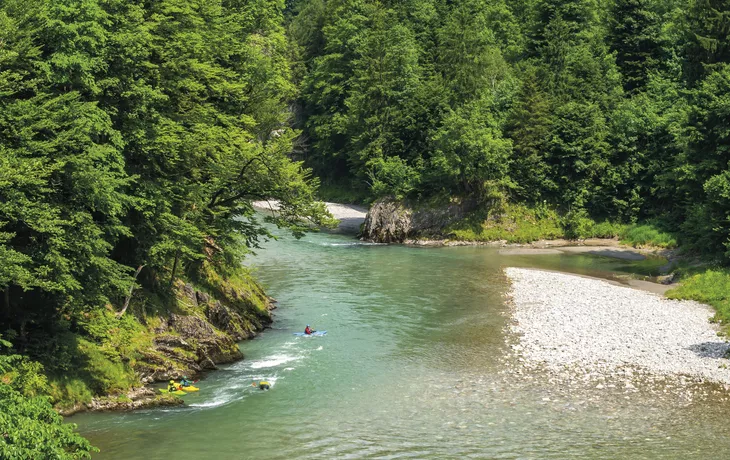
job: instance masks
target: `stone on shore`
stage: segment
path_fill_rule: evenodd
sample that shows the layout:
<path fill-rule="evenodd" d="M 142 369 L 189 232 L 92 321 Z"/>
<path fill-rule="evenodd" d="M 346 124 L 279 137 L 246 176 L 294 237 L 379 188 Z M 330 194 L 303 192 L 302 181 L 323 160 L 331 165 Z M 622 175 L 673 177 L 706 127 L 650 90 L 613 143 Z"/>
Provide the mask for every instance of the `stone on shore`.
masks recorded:
<path fill-rule="evenodd" d="M 527 269 L 507 268 L 506 273 L 512 282 L 513 320 L 512 330 L 518 335 L 520 343 L 516 348 L 526 362 L 542 365 L 554 370 L 578 369 L 585 373 L 593 373 L 606 375 L 630 368 L 640 369 L 653 375 L 670 376 L 686 376 L 698 381 L 730 384 L 729 360 L 725 357 L 730 345 L 718 335 L 718 329 L 709 322 L 714 313 L 710 307 L 691 301 L 670 300 L 657 295 L 608 283 L 604 281 L 566 274 Z"/>

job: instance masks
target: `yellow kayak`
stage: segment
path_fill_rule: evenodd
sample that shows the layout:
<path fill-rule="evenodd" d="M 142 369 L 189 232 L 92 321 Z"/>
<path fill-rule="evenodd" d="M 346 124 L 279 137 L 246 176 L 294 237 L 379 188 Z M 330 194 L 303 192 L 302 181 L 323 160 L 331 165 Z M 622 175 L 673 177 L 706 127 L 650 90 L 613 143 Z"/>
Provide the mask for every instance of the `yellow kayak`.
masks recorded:
<path fill-rule="evenodd" d="M 178 390 L 171 392 L 166 389 L 161 388 L 160 390 L 159 388 L 159 392 L 163 394 L 170 394 L 178 396 L 184 395 L 187 394 L 183 391 Z"/>
<path fill-rule="evenodd" d="M 189 386 L 185 387 L 183 386 L 179 388 L 186 392 L 195 392 L 199 391 L 199 388 L 194 386 Z"/>

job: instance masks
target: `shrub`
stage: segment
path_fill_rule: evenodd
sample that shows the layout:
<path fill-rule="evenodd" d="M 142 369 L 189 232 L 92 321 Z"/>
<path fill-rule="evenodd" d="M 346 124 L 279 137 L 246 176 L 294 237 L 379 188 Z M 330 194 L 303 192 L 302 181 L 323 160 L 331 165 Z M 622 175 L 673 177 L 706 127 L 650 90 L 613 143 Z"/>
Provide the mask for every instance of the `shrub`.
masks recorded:
<path fill-rule="evenodd" d="M 619 237 L 624 230 L 626 226 L 621 224 L 605 221 L 601 223 L 595 223 L 592 227 L 590 231 L 590 238 L 614 238 Z"/>
<path fill-rule="evenodd" d="M 591 231 L 594 225 L 594 221 L 590 219 L 589 215 L 585 209 L 570 210 L 562 219 L 562 224 L 564 231 L 565 237 L 571 239 L 584 239 L 591 236 Z"/>

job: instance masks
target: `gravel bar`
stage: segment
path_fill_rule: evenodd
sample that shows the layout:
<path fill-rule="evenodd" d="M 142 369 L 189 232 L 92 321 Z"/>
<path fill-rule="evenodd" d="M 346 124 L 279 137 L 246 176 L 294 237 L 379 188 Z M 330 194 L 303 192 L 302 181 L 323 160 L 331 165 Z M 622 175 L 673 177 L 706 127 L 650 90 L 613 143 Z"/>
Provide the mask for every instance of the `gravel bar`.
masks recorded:
<path fill-rule="evenodd" d="M 328 210 L 339 221 L 338 229 L 344 232 L 355 233 L 359 231 L 360 225 L 364 222 L 368 209 L 361 206 L 328 202 L 324 202 Z M 266 201 L 253 201 L 254 208 L 266 211 L 277 211 L 279 208 L 279 202 L 276 200 L 270 200 Z"/>
<path fill-rule="evenodd" d="M 566 274 L 527 269 L 506 268 L 506 275 L 512 281 L 513 321 L 512 329 L 519 338 L 519 344 L 512 346 L 526 361 L 543 365 L 554 370 L 577 368 L 585 372 L 612 373 L 619 369 L 633 368 L 664 376 L 689 376 L 703 381 L 730 384 L 730 361 L 724 357 L 730 345 L 717 335 L 718 329 L 708 321 L 715 314 L 710 307 L 693 301 L 670 300 L 654 294 L 611 284 L 601 280 Z"/>

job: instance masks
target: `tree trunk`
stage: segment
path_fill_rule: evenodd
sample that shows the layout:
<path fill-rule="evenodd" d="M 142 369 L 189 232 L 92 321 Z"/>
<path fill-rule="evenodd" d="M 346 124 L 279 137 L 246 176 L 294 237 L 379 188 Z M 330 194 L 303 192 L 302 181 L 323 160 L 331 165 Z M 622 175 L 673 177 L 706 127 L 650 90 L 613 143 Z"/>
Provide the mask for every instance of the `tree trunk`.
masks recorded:
<path fill-rule="evenodd" d="M 12 316 L 11 314 L 10 293 L 10 285 L 7 285 L 4 291 L 4 304 L 5 308 L 6 316 L 9 320 Z"/>
<path fill-rule="evenodd" d="M 133 292 L 135 287 L 135 283 L 138 276 L 141 271 L 146 265 L 140 265 L 135 273 L 133 282 L 126 297 L 124 302 L 123 307 L 120 312 L 117 313 L 117 318 L 121 318 L 125 313 L 130 303 Z"/>
<path fill-rule="evenodd" d="M 19 354 L 23 354 L 25 351 L 27 343 L 27 334 L 26 327 L 27 323 L 26 319 L 22 319 L 20 323 L 18 341 L 16 344 L 16 349 L 17 347 Z"/>
<path fill-rule="evenodd" d="M 174 282 L 179 261 L 180 251 L 178 250 L 175 255 L 174 263 L 173 266 L 170 280 L 169 285 L 170 289 L 172 287 Z"/>

